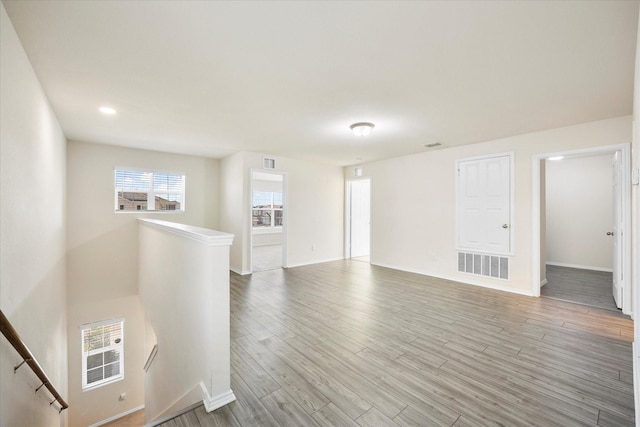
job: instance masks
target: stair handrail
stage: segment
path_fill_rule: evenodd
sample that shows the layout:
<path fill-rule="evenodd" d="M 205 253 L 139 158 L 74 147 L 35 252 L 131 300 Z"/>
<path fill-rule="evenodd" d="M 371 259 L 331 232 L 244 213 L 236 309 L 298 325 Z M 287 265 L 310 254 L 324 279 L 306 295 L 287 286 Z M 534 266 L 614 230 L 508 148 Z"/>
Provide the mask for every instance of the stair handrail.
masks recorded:
<path fill-rule="evenodd" d="M 69 407 L 68 405 L 52 384 L 33 354 L 28 348 L 8 319 L 0 309 L 0 330 L 5 337 L 18 353 L 23 360 L 20 364 L 14 366 L 14 374 L 25 362 L 31 369 L 42 383 L 36 390 L 37 393 L 43 386 L 47 388 L 53 397 L 54 400 L 50 402 L 50 406 L 57 401 L 60 406 L 59 412 Z"/>

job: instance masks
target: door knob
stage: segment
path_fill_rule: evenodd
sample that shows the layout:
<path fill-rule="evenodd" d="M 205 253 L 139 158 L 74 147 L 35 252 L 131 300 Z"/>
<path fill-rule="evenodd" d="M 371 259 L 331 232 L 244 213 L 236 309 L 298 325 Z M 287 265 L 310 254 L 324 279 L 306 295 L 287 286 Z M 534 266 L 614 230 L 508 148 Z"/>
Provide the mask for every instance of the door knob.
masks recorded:
<path fill-rule="evenodd" d="M 609 236 L 613 236 L 615 234 L 612 232 L 607 232 L 606 234 Z"/>
<path fill-rule="evenodd" d="M 505 229 L 509 228 L 509 225 L 508 224 L 504 224 L 503 223 L 502 228 Z"/>

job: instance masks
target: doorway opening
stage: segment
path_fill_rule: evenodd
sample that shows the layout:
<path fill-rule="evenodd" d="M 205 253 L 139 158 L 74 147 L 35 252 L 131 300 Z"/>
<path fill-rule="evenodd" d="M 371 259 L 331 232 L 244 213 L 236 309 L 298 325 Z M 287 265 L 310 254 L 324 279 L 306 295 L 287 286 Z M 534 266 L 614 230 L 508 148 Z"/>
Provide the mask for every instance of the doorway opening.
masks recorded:
<path fill-rule="evenodd" d="M 623 314 L 630 315 L 632 309 L 629 277 L 630 269 L 630 242 L 628 230 L 630 207 L 628 180 L 630 171 L 628 145 L 617 145 L 534 156 L 533 162 L 533 240 L 533 266 L 532 293 L 537 296 L 544 296 L 613 311 L 621 309 Z"/>
<path fill-rule="evenodd" d="M 256 272 L 279 269 L 285 266 L 286 246 L 286 225 L 285 181 L 286 177 L 283 173 L 259 171 L 251 171 L 251 246 L 251 260 L 252 272 Z"/>
<path fill-rule="evenodd" d="M 345 251 L 346 257 L 356 261 L 370 262 L 370 223 L 371 211 L 370 207 L 371 201 L 371 182 L 370 178 L 361 178 L 355 179 L 347 180 L 346 199 L 346 228 Z"/>

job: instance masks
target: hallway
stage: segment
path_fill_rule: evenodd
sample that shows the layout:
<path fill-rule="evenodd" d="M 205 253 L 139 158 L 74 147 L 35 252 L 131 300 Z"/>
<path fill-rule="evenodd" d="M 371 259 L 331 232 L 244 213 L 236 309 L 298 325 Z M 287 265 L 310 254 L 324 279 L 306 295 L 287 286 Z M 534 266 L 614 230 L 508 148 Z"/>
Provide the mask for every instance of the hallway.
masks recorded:
<path fill-rule="evenodd" d="M 547 284 L 541 288 L 541 296 L 607 310 L 618 313 L 623 316 L 621 311 L 616 307 L 612 293 L 612 272 L 606 272 L 547 265 Z"/>

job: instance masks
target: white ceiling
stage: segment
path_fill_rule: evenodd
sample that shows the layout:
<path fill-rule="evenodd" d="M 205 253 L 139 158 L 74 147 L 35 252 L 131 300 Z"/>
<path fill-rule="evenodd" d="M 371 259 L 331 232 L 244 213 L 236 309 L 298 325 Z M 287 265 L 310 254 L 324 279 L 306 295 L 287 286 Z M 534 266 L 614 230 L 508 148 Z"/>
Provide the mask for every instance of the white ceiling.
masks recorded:
<path fill-rule="evenodd" d="M 439 141 L 445 147 L 478 142 L 540 130 L 631 114 L 638 1 L 536 1 L 366 2 L 362 1 L 248 2 L 175 1 L 4 1 L 7 11 L 68 139 L 215 157 L 245 150 L 343 165 L 425 151 L 424 144 Z M 369 120 L 377 125 L 370 137 L 355 137 L 349 130 L 350 123 Z M 108 118 L 96 110 L 105 103 L 117 108 L 118 115 Z"/>

